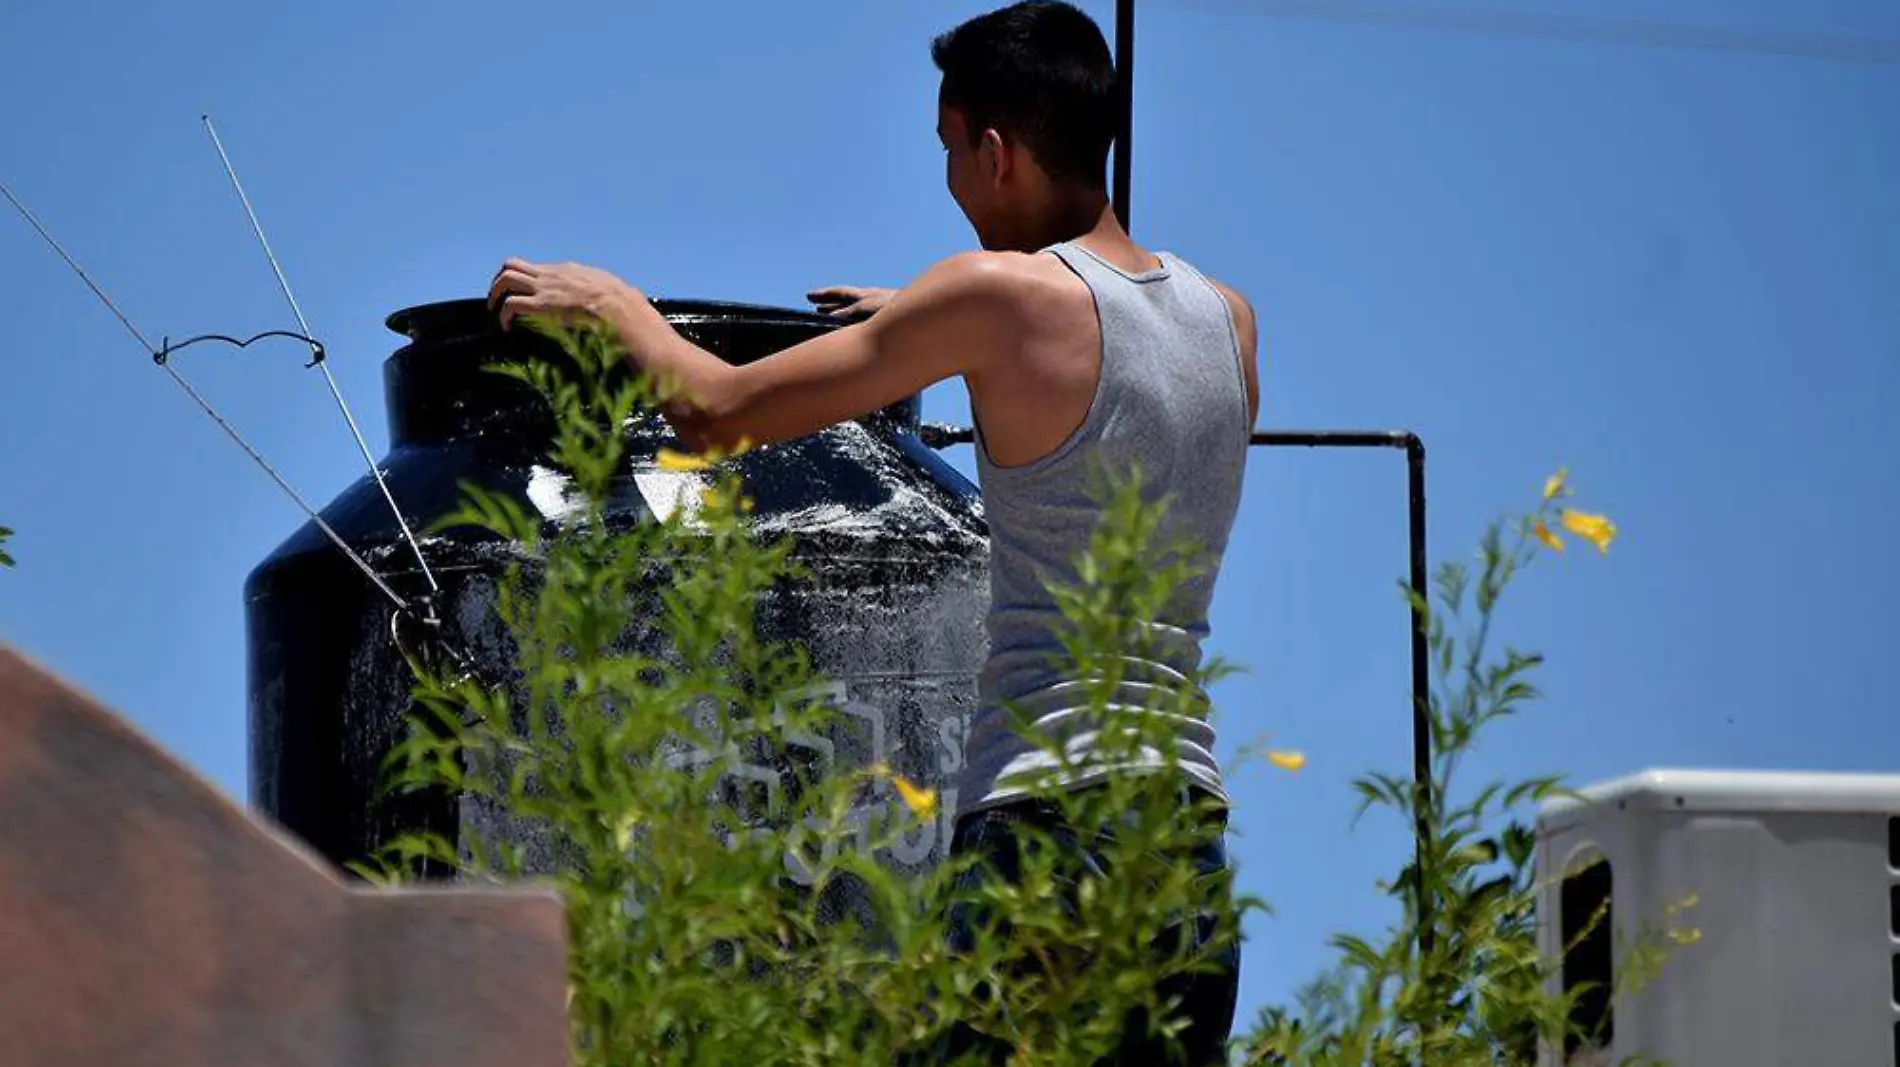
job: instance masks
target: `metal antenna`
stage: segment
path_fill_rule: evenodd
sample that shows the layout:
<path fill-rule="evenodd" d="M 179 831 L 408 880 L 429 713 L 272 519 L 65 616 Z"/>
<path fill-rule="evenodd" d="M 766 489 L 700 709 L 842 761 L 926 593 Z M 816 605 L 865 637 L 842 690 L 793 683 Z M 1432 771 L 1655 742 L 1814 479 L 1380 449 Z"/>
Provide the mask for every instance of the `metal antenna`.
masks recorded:
<path fill-rule="evenodd" d="M 316 363 L 332 395 L 373 478 L 381 491 L 432 591 L 439 592 L 439 586 L 410 527 L 396 502 L 370 449 L 326 362 Z M 226 172 L 238 196 L 283 294 L 305 336 L 311 333 L 308 323 L 292 291 L 285 274 L 267 239 L 258 217 L 209 116 L 201 116 Z M 313 355 L 319 351 L 313 343 Z"/>
<path fill-rule="evenodd" d="M 172 365 L 167 350 L 154 346 L 110 297 L 66 251 L 32 212 L 1 182 L 0 193 L 88 287 L 133 337 L 199 408 L 223 430 L 306 514 L 319 529 L 402 611 L 408 611 L 409 604 L 388 585 L 362 557 L 350 547 L 320 515 L 287 481 Z"/>

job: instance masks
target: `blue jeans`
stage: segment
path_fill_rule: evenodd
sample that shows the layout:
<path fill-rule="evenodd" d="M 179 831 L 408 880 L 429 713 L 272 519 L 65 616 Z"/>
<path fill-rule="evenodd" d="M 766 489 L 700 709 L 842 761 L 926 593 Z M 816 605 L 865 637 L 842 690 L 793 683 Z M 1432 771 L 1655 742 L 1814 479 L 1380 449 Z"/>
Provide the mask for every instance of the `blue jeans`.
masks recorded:
<path fill-rule="evenodd" d="M 1218 967 L 1165 978 L 1157 990 L 1163 999 L 1178 996 L 1188 1024 L 1177 1036 L 1179 1050 L 1171 1049 L 1162 1037 L 1148 1033 L 1148 1021 L 1140 1012 L 1126 1020 L 1121 1046 L 1096 1067 L 1216 1067 L 1227 1063 L 1227 1045 L 1235 1018 L 1240 959 L 1239 943 L 1231 939 L 1213 958 Z M 1013 883 L 1020 875 L 1021 843 L 1015 832 L 1019 824 L 1032 823 L 1061 851 L 1057 861 L 1085 876 L 1102 874 L 1104 859 L 1050 806 L 1030 801 L 979 811 L 959 819 L 949 850 L 953 857 L 971 856 L 983 861 L 968 874 L 960 890 L 972 888 L 970 881 L 993 876 Z M 958 1061 L 1006 1065 L 1011 1049 L 998 1040 L 960 1023 L 954 1025 L 938 1052 L 943 1063 Z M 1222 825 L 1216 833 L 1203 835 L 1195 848 L 1178 858 L 1204 877 L 1224 879 L 1231 877 Z M 1190 943 L 1165 946 L 1169 958 L 1180 959 L 1176 952 L 1199 952 L 1213 941 L 1217 919 L 1207 914 L 1169 928 L 1169 940 L 1185 935 Z M 974 916 L 954 909 L 948 919 L 950 949 L 965 953 L 973 948 L 976 935 Z"/>

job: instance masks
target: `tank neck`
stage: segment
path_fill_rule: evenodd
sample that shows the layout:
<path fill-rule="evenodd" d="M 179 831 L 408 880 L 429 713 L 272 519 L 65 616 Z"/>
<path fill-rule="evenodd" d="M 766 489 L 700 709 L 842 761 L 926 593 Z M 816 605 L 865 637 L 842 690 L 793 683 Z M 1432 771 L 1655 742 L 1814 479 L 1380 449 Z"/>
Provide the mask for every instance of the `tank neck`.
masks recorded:
<path fill-rule="evenodd" d="M 473 299 L 426 304 L 397 311 L 388 318 L 387 327 L 410 340 L 386 360 L 384 370 L 387 410 L 393 446 L 440 444 L 469 438 L 538 452 L 552 436 L 553 428 L 544 403 L 528 386 L 487 368 L 499 363 L 524 364 L 533 359 L 564 361 L 566 356 L 555 342 L 524 328 L 503 332 L 483 300 Z M 826 316 L 775 307 L 707 301 L 654 300 L 655 307 L 685 337 L 733 365 L 745 365 L 843 326 Z M 916 432 L 921 414 L 921 396 L 913 395 L 856 421 L 877 433 L 888 435 Z"/>

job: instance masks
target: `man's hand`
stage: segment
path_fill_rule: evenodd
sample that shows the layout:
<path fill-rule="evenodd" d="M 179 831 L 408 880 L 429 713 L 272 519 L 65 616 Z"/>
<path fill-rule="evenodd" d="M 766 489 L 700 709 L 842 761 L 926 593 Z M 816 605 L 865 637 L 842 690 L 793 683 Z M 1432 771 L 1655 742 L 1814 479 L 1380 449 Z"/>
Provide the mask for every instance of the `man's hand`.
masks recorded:
<path fill-rule="evenodd" d="M 850 290 L 861 295 L 834 306 L 847 309 L 873 299 L 880 313 L 860 328 L 832 331 L 738 367 L 682 337 L 644 294 L 609 273 L 576 264 L 538 264 L 516 259 L 506 261 L 490 286 L 489 305 L 499 309 L 505 329 L 518 315 L 599 319 L 617 334 L 633 366 L 677 387 L 663 413 L 689 449 L 732 448 L 742 441 L 763 445 L 799 437 L 884 407 L 948 377 L 979 375 L 986 364 L 1020 348 L 1025 310 L 1036 303 L 1039 282 L 1023 265 L 1027 258 L 970 252 L 942 261 L 904 290 Z"/>
<path fill-rule="evenodd" d="M 607 299 L 603 318 L 618 332 L 632 362 L 641 369 L 678 384 L 678 402 L 663 411 L 684 444 L 694 450 L 735 447 L 740 440 L 765 445 L 796 438 L 876 410 L 950 377 L 976 375 L 992 359 L 1005 358 L 1021 345 L 1022 310 L 1034 303 L 1036 288 L 1025 289 L 1018 258 L 968 252 L 940 263 L 891 298 L 889 305 L 863 326 L 831 331 L 738 367 L 683 338 L 646 299 Z"/>
<path fill-rule="evenodd" d="M 610 309 L 630 298 L 645 300 L 638 290 L 610 273 L 575 263 L 538 264 L 515 258 L 507 259 L 492 281 L 488 296 L 489 307 L 499 311 L 501 326 L 505 331 L 520 315 L 538 315 L 570 323 L 578 317 L 605 318 Z"/>
<path fill-rule="evenodd" d="M 888 303 L 897 290 L 886 288 L 870 288 L 850 286 L 831 286 L 815 290 L 807 294 L 807 298 L 820 313 L 836 318 L 853 319 L 871 317 Z"/>

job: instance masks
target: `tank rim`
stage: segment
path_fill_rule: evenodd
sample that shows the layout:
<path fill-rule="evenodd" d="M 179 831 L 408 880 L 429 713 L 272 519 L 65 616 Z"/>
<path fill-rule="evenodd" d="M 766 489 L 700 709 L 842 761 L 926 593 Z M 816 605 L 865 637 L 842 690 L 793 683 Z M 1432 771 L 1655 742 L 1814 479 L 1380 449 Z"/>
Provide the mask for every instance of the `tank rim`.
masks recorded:
<path fill-rule="evenodd" d="M 463 298 L 415 305 L 392 312 L 385 320 L 385 327 L 413 342 L 427 337 L 431 342 L 453 338 L 500 334 L 500 326 L 482 298 Z M 830 329 L 845 325 L 845 321 L 823 314 L 786 307 L 733 301 L 677 298 L 650 298 L 650 302 L 671 322 L 678 324 L 739 320 L 748 324 L 790 326 Z"/>

